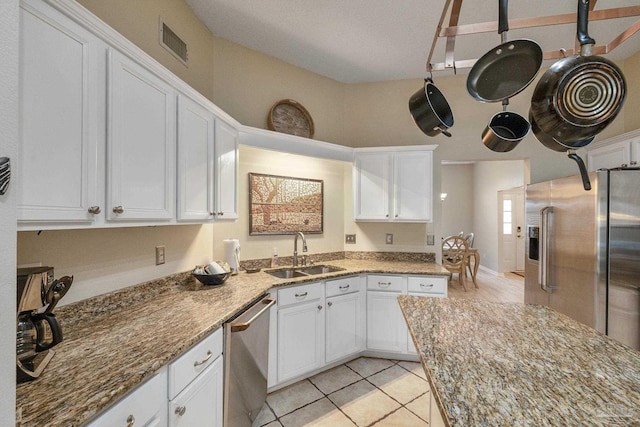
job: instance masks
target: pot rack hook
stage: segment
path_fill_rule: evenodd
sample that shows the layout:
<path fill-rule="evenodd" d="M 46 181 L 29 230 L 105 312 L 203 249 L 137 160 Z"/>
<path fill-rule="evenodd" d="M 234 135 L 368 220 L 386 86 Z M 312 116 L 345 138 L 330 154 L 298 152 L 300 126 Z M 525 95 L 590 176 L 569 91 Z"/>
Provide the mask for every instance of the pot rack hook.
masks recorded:
<path fill-rule="evenodd" d="M 566 58 L 566 49 L 564 48 L 560 48 L 560 53 L 561 53 L 563 58 Z"/>
<path fill-rule="evenodd" d="M 503 99 L 502 102 L 503 112 L 506 111 L 507 111 L 507 107 L 509 104 L 509 99 L 507 98 Z"/>
<path fill-rule="evenodd" d="M 432 67 L 431 63 L 427 63 L 428 80 L 433 81 L 432 72 Z"/>

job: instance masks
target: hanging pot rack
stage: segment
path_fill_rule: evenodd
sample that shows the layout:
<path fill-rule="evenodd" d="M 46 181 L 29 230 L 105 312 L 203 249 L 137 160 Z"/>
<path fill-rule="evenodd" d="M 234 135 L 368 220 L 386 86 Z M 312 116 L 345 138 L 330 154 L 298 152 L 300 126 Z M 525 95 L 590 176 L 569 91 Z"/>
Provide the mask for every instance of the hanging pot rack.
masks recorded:
<path fill-rule="evenodd" d="M 463 0 L 446 0 L 443 9 L 432 43 L 426 63 L 427 72 L 451 70 L 455 73 L 457 69 L 471 68 L 479 58 L 455 60 L 455 44 L 457 36 L 494 32 L 498 31 L 498 25 L 497 21 L 486 22 L 462 25 L 458 25 L 459 18 Z M 530 18 L 514 19 L 509 22 L 510 29 L 532 28 L 576 23 L 576 13 L 559 15 Z M 589 21 L 595 21 L 640 16 L 640 6 L 621 7 L 599 10 L 592 10 L 597 2 L 592 0 L 590 6 Z M 606 44 L 599 44 L 593 47 L 593 55 L 603 55 L 611 52 L 640 30 L 640 19 L 639 19 Z M 579 53 L 579 46 L 576 40 L 575 48 L 545 51 L 543 58 L 547 60 L 559 59 Z M 437 42 L 441 38 L 446 38 L 444 62 L 434 63 L 432 61 Z M 448 26 L 442 27 L 448 14 L 449 18 Z"/>

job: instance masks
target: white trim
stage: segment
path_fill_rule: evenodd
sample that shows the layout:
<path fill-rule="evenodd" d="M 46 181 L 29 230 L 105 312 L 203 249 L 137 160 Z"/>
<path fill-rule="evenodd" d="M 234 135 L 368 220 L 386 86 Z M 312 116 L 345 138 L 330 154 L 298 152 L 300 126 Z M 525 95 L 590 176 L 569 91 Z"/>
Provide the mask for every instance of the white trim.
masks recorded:
<path fill-rule="evenodd" d="M 276 132 L 247 126 L 241 126 L 239 134 L 239 142 L 243 145 L 283 152 L 308 156 L 349 162 L 353 162 L 354 158 L 354 149 L 349 147 L 317 140 L 291 135 Z"/>
<path fill-rule="evenodd" d="M 615 143 L 620 142 L 626 141 L 640 136 L 640 128 L 632 131 L 625 133 L 606 139 L 598 141 L 592 143 L 586 148 L 587 152 L 594 149 L 610 145 Z"/>
<path fill-rule="evenodd" d="M 369 147 L 354 148 L 354 153 L 380 152 L 391 152 L 416 151 L 433 151 L 439 146 L 435 144 L 433 145 L 422 145 L 400 146 Z"/>
<path fill-rule="evenodd" d="M 487 273 L 491 274 L 495 276 L 499 276 L 501 275 L 497 272 L 486 267 L 481 264 L 479 265 L 479 269 Z"/>

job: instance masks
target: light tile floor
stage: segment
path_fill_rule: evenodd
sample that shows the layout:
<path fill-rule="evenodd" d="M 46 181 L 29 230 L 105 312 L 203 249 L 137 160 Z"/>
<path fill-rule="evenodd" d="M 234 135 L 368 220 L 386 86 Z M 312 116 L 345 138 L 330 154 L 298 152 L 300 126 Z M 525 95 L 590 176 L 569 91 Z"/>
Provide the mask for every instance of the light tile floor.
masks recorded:
<path fill-rule="evenodd" d="M 277 427 L 324 426 L 336 427 L 349 426 L 367 427 L 402 426 L 427 426 L 429 417 L 429 386 L 420 363 L 361 357 L 272 393 L 268 395 L 266 403 L 253 426 Z"/>

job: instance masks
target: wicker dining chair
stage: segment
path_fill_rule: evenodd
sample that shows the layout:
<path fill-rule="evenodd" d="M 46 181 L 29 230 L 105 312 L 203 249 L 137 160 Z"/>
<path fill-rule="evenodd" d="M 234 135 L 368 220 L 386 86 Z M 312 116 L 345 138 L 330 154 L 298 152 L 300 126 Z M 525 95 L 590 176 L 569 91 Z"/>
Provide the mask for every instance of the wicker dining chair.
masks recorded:
<path fill-rule="evenodd" d="M 468 246 L 467 242 L 464 238 L 457 236 L 450 236 L 445 239 L 442 244 L 442 265 L 452 273 L 457 273 L 459 282 L 461 284 L 465 291 L 467 291 L 464 278 L 467 259 L 467 252 Z"/>

